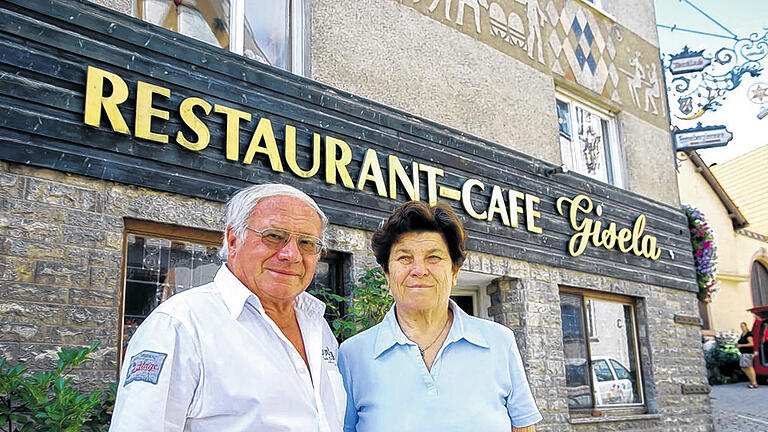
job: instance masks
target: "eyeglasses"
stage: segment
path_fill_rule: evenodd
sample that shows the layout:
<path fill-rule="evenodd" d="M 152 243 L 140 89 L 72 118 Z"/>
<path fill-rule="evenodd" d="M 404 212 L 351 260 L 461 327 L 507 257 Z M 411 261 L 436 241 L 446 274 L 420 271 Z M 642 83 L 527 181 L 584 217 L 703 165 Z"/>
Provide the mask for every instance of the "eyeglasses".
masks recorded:
<path fill-rule="evenodd" d="M 271 248 L 277 250 L 281 249 L 286 246 L 292 236 L 297 238 L 297 246 L 300 251 L 305 254 L 320 254 L 325 247 L 324 243 L 320 238 L 307 234 L 295 233 L 290 231 L 274 228 L 266 228 L 262 230 L 257 230 L 246 226 L 247 229 L 260 235 L 262 243 Z"/>

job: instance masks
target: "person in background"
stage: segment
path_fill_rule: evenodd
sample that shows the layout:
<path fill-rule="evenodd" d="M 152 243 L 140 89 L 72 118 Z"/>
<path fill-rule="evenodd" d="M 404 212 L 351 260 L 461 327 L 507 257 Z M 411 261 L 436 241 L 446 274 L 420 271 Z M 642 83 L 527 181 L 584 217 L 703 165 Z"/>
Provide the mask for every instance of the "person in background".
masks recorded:
<path fill-rule="evenodd" d="M 372 248 L 378 264 L 382 267 L 395 303 L 381 323 L 345 341 L 339 349 L 339 365 L 348 395 L 344 432 L 437 431 L 481 431 L 486 432 L 535 431 L 535 424 L 542 419 L 531 393 L 513 332 L 500 324 L 470 316 L 461 310 L 449 297 L 466 256 L 465 244 L 466 234 L 456 214 L 444 203 L 432 208 L 421 202 L 413 201 L 401 205 L 372 236 Z"/>
<path fill-rule="evenodd" d="M 754 354 L 754 343 L 753 336 L 745 322 L 741 322 L 740 325 L 742 333 L 736 344 L 736 346 L 741 354 L 739 362 L 741 368 L 747 376 L 750 381 L 748 388 L 754 389 L 758 387 L 756 379 L 756 374 L 754 368 L 754 362 L 753 358 Z"/>
<path fill-rule="evenodd" d="M 345 405 L 345 391 L 336 363 L 337 343 L 323 316 L 325 304 L 304 291 L 312 280 L 319 257 L 324 248 L 323 235 L 328 220 L 315 202 L 302 192 L 285 184 L 254 185 L 237 193 L 228 203 L 226 228 L 222 256 L 228 261 L 220 267 L 212 283 L 177 294 L 161 304 L 140 326 L 129 343 L 121 375 L 110 431 L 207 431 L 211 432 L 264 431 L 335 432 L 341 430 Z"/>

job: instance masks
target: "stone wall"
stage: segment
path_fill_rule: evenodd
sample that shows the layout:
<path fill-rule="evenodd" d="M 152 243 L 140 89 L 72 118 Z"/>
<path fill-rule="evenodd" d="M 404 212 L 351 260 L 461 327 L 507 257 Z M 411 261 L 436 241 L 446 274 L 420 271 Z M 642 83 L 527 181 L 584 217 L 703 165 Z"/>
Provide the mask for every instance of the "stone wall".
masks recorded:
<path fill-rule="evenodd" d="M 711 405 L 708 394 L 683 394 L 683 385 L 708 385 L 699 327 L 674 322 L 675 315 L 698 316 L 696 294 L 566 270 L 518 263 L 488 255 L 473 253 L 464 268 L 473 271 L 493 270 L 495 274 L 503 276 L 488 286 L 487 291 L 491 298 L 490 316 L 514 330 L 533 392 L 544 419 L 536 428 L 541 431 L 593 431 L 610 430 L 679 431 L 712 431 Z M 631 409 L 601 409 L 603 415 L 592 418 L 576 418 L 569 414 L 565 384 L 565 363 L 562 338 L 559 290 L 561 286 L 593 290 L 597 292 L 634 297 L 639 348 L 647 413 Z"/>

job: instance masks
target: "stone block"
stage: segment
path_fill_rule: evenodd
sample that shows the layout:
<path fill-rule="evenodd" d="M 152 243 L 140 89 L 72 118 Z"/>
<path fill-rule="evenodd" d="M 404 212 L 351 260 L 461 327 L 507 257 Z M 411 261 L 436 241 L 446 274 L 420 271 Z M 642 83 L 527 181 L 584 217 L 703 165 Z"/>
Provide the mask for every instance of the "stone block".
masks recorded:
<path fill-rule="evenodd" d="M 14 257 L 0 256 L 0 281 L 32 282 L 33 276 L 32 263 L 28 260 L 18 257 Z"/>
<path fill-rule="evenodd" d="M 117 293 L 112 290 L 93 290 L 73 288 L 69 290 L 69 303 L 73 305 L 100 306 L 110 306 L 115 307 L 117 304 Z"/>
<path fill-rule="evenodd" d="M 82 345 L 87 346 L 98 341 L 101 347 L 117 346 L 118 333 L 116 325 L 102 325 L 104 326 L 91 327 L 57 326 L 51 330 L 51 341 L 68 346 L 73 345 Z"/>
<path fill-rule="evenodd" d="M 82 264 L 74 263 L 74 264 L 51 261 L 37 261 L 35 266 L 34 277 L 35 282 L 41 284 L 84 286 L 87 282 L 87 270 Z"/>
<path fill-rule="evenodd" d="M 0 303 L 0 322 L 26 323 L 35 324 L 60 324 L 62 315 L 61 310 L 62 307 L 58 305 L 23 302 L 19 301 L 8 301 L 2 300 Z"/>
<path fill-rule="evenodd" d="M 0 215 L 0 234 L 5 236 L 43 242 L 55 242 L 60 238 L 61 232 L 60 226 L 55 223 L 49 223 L 33 218 L 26 218 L 16 215 L 6 213 Z"/>
<path fill-rule="evenodd" d="M 0 235 L 0 255 L 4 255 L 17 256 L 23 257 L 27 255 L 27 242 L 22 239 L 9 237 L 4 235 Z"/>
<path fill-rule="evenodd" d="M 8 322 L 3 319 L 3 321 L 0 325 L 0 341 L 11 342 L 18 342 L 37 341 L 44 338 L 45 329 L 44 327 L 34 323 L 20 323 Z"/>
<path fill-rule="evenodd" d="M 107 267 L 113 269 L 119 269 L 122 263 L 122 255 L 121 250 L 89 250 L 83 251 L 87 254 L 89 266 L 96 266 Z"/>
<path fill-rule="evenodd" d="M 18 353 L 18 342 L 0 342 L 0 358 L 3 358 L 15 364 Z"/>
<path fill-rule="evenodd" d="M 7 300 L 16 300 L 38 302 L 62 304 L 66 302 L 68 293 L 66 288 L 47 285 L 39 285 L 6 281 L 0 281 L 0 298 Z"/>
<path fill-rule="evenodd" d="M 17 361 L 24 364 L 28 369 L 35 370 L 41 370 L 52 369 L 56 367 L 58 360 L 58 353 L 60 346 L 48 343 L 21 343 L 18 348 Z"/>
<path fill-rule="evenodd" d="M 63 309 L 62 323 L 66 325 L 85 326 L 90 327 L 101 326 L 111 322 L 117 322 L 118 317 L 116 308 L 112 307 L 77 306 L 65 306 Z"/>
<path fill-rule="evenodd" d="M 17 199 L 22 197 L 26 178 L 5 172 L 0 172 L 0 197 L 16 198 Z"/>
<path fill-rule="evenodd" d="M 326 231 L 325 237 L 330 249 L 348 253 L 355 252 L 368 253 L 366 233 L 363 231 L 334 225 L 330 225 Z"/>
<path fill-rule="evenodd" d="M 60 183 L 42 180 L 38 178 L 29 178 L 25 198 L 26 200 L 44 203 L 75 209 L 97 212 L 103 211 L 103 204 L 98 191 L 82 188 Z"/>
<path fill-rule="evenodd" d="M 96 267 L 91 267 L 89 270 L 89 285 L 92 289 L 109 291 L 110 293 L 120 289 L 119 282 L 119 272 L 118 268 Z"/>
<path fill-rule="evenodd" d="M 81 246 L 83 247 L 96 249 L 104 247 L 106 235 L 104 231 L 78 227 L 68 226 L 64 226 L 62 232 L 62 237 L 64 242 L 68 244 Z"/>
<path fill-rule="evenodd" d="M 84 370 L 81 368 L 74 370 L 71 374 L 74 386 L 84 392 L 89 392 L 102 390 L 103 391 L 108 389 L 110 384 L 118 380 L 118 372 L 115 365 L 111 369 L 103 370 Z"/>
<path fill-rule="evenodd" d="M 107 232 L 105 235 L 105 248 L 109 250 L 121 250 L 123 243 L 123 234 L 116 232 Z"/>

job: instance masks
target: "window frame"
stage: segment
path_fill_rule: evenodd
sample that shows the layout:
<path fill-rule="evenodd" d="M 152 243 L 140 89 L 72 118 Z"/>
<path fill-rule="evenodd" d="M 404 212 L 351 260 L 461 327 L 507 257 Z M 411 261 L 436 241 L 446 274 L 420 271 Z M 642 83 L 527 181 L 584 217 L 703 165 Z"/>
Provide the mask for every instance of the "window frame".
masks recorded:
<path fill-rule="evenodd" d="M 124 223 L 122 241 L 122 254 L 120 276 L 121 283 L 118 308 L 117 363 L 117 373 L 119 373 L 124 354 L 123 345 L 127 269 L 128 259 L 128 236 L 133 235 L 163 239 L 173 241 L 180 241 L 221 248 L 223 244 L 223 233 L 218 231 L 195 228 L 130 218 L 124 218 Z"/>
<path fill-rule="evenodd" d="M 559 101 L 568 105 L 568 111 L 570 131 L 570 137 L 566 137 L 559 131 L 561 125 L 557 124 L 558 134 L 558 142 L 560 149 L 562 162 L 571 170 L 587 177 L 621 188 L 625 188 L 624 161 L 619 139 L 618 120 L 617 112 L 582 98 L 559 87 L 555 93 L 555 112 Z M 606 122 L 605 132 L 608 140 L 608 145 L 603 144 L 603 150 L 605 157 L 607 180 L 602 180 L 578 169 L 580 164 L 576 158 L 577 153 L 574 148 L 574 139 L 576 126 L 575 111 L 576 106 L 586 111 Z M 567 155 L 563 153 L 563 140 L 568 140 L 570 148 Z"/>
<path fill-rule="evenodd" d="M 582 319 L 588 327 L 587 304 L 587 299 L 601 300 L 630 306 L 633 329 L 632 335 L 635 358 L 635 367 L 637 371 L 637 389 L 639 394 L 640 402 L 624 404 L 598 404 L 595 389 L 596 383 L 592 380 L 593 356 L 590 337 L 586 328 L 586 351 L 589 358 L 589 382 L 593 400 L 592 407 L 576 408 L 569 408 L 569 412 L 576 413 L 590 413 L 594 410 L 604 410 L 611 411 L 631 409 L 640 409 L 647 410 L 648 401 L 645 386 L 645 376 L 641 355 L 639 329 L 637 321 L 637 300 L 631 297 L 615 294 L 608 294 L 581 288 L 560 285 L 558 293 L 581 297 L 582 305 Z M 630 365 L 622 365 L 626 367 Z"/>
<path fill-rule="evenodd" d="M 286 0 L 288 5 L 289 25 L 290 67 L 286 70 L 297 75 L 307 76 L 309 72 L 308 39 L 309 32 L 308 5 L 309 0 Z M 229 31 L 229 45 L 227 50 L 243 57 L 245 37 L 245 0 L 229 0 L 229 12 L 230 16 Z M 143 0 L 133 0 L 133 12 L 138 18 Z M 183 36 L 188 37 L 182 33 L 175 32 Z"/>

